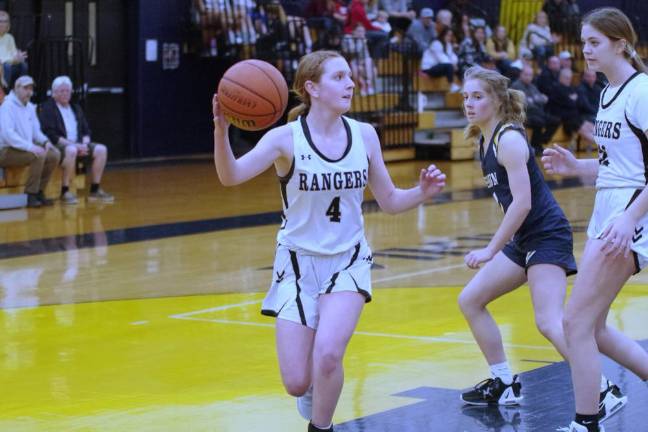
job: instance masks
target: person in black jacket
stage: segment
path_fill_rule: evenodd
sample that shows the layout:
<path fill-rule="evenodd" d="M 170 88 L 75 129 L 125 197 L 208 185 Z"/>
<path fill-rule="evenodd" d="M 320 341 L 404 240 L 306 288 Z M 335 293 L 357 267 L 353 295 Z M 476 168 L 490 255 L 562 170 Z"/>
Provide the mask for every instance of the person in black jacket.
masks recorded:
<path fill-rule="evenodd" d="M 550 113 L 562 119 L 562 124 L 564 129 L 567 134 L 577 133 L 582 139 L 586 140 L 585 144 L 588 152 L 594 140 L 594 125 L 589 117 L 590 113 L 580 97 L 576 87 L 572 85 L 573 72 L 569 69 L 560 69 L 558 85 L 553 88 L 548 100 L 547 109 Z"/>
<path fill-rule="evenodd" d="M 70 103 L 73 87 L 70 78 L 66 76 L 59 76 L 52 82 L 52 97 L 41 104 L 39 111 L 39 118 L 42 130 L 49 139 L 61 152 L 61 164 L 63 171 L 61 201 L 65 204 L 78 204 L 78 199 L 69 189 L 70 182 L 75 174 L 77 156 L 84 158 L 91 164 L 91 185 L 90 192 L 87 197 L 87 201 L 114 202 L 114 197 L 100 188 L 100 183 L 107 160 L 107 149 L 105 145 L 92 142 L 89 126 L 80 105 Z"/>

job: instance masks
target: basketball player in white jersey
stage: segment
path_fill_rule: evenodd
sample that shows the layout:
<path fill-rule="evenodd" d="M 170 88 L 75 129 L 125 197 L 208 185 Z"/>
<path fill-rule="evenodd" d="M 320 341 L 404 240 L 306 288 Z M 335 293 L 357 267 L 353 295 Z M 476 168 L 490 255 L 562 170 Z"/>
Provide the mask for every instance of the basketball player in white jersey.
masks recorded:
<path fill-rule="evenodd" d="M 283 221 L 277 237 L 278 243 L 273 271 L 273 283 L 262 305 L 262 314 L 276 316 L 276 340 L 281 376 L 287 392 L 297 398 L 299 413 L 309 421 L 308 432 L 333 431 L 332 418 L 343 384 L 342 359 L 363 307 L 372 296 L 370 272 L 372 255 L 365 238 L 361 205 L 365 186 L 369 185 L 381 209 L 388 213 L 398 213 L 417 206 L 440 191 L 445 184 L 445 175 L 433 165 L 421 171 L 418 186 L 404 190 L 395 187 L 384 164 L 378 137 L 373 126 L 342 116 L 350 109 L 354 86 L 349 65 L 343 57 L 333 51 L 317 51 L 302 57 L 292 86 L 302 103 L 290 112 L 288 124 L 269 130 L 250 152 L 238 159 L 234 159 L 227 133 L 229 125 L 220 111 L 217 94 L 213 98 L 215 161 L 218 176 L 224 185 L 240 184 L 267 170 L 273 164 L 279 177 L 283 207 Z"/>
<path fill-rule="evenodd" d="M 602 92 L 596 120 L 595 136 L 599 154 L 599 159 L 576 159 L 571 153 L 557 146 L 544 152 L 543 161 L 545 168 L 549 173 L 595 177 L 597 190 L 592 217 L 587 231 L 588 237 L 572 293 L 565 310 L 564 323 L 576 403 L 576 417 L 566 430 L 576 432 L 602 431 L 603 427 L 598 425 L 600 364 L 599 351 L 631 370 L 643 380 L 648 380 L 648 353 L 636 342 L 605 323 L 611 304 L 629 277 L 643 268 L 648 262 L 648 195 L 646 188 L 648 177 L 648 79 L 645 68 L 635 48 L 637 36 L 629 20 L 620 10 L 613 8 L 600 8 L 584 16 L 581 34 L 584 56 L 590 69 L 604 73 L 610 83 Z"/>

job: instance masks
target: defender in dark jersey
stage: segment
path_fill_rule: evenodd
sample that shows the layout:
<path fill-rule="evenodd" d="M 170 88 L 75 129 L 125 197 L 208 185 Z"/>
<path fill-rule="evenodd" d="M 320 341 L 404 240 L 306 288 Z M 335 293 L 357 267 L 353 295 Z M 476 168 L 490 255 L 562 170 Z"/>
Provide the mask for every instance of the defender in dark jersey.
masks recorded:
<path fill-rule="evenodd" d="M 459 295 L 459 304 L 475 338 L 490 366 L 492 378 L 485 380 L 460 396 L 469 405 L 518 405 L 522 398 L 518 375 L 513 376 L 507 361 L 499 329 L 486 307 L 490 302 L 528 282 L 531 292 L 537 327 L 564 357 L 567 350 L 562 324 L 562 314 L 568 276 L 577 272 L 573 252 L 572 232 L 568 221 L 546 184 L 527 141 L 524 128 L 524 96 L 521 92 L 508 88 L 508 79 L 497 72 L 479 67 L 472 67 L 466 71 L 464 82 L 464 107 L 469 123 L 466 132 L 468 138 L 480 137 L 480 156 L 485 182 L 505 215 L 502 222 L 486 248 L 472 251 L 465 256 L 466 265 L 475 269 L 485 264 Z M 601 378 L 606 388 L 614 386 L 607 379 Z"/>

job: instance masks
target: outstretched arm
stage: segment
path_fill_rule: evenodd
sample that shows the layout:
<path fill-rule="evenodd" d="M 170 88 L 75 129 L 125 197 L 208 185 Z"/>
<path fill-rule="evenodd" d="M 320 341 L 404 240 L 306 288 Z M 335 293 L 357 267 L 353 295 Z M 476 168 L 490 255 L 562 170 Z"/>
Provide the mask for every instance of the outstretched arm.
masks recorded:
<path fill-rule="evenodd" d="M 520 228 L 531 209 L 531 190 L 529 174 L 526 166 L 529 156 L 527 143 L 520 133 L 514 131 L 504 132 L 499 142 L 498 162 L 506 168 L 512 200 L 500 225 L 486 248 L 475 250 L 468 253 L 465 258 L 466 264 L 471 268 L 479 268 L 480 264 L 490 261 L 506 244 Z"/>
<path fill-rule="evenodd" d="M 595 180 L 598 175 L 599 164 L 597 159 L 590 158 L 586 159 L 578 159 L 568 150 L 563 148 L 557 144 L 553 144 L 553 148 L 548 148 L 543 151 L 542 161 L 545 171 L 550 174 L 554 174 L 566 176 L 578 176 L 582 178 L 585 183 L 590 183 Z"/>
<path fill-rule="evenodd" d="M 220 108 L 216 93 L 213 98 L 214 134 L 214 160 L 218 176 L 223 185 L 228 186 L 238 185 L 258 175 L 266 170 L 276 161 L 280 166 L 288 163 L 288 143 L 292 143 L 289 127 L 279 127 L 271 130 L 264 135 L 254 148 L 237 160 L 231 149 L 228 133 L 230 124 L 225 118 Z"/>
<path fill-rule="evenodd" d="M 388 172 L 383 159 L 378 137 L 374 128 L 367 124 L 361 122 L 361 130 L 364 143 L 368 153 L 369 161 L 369 185 L 381 209 L 387 213 L 393 214 L 405 211 L 418 205 L 440 192 L 445 185 L 445 175 L 436 166 L 431 165 L 426 169 L 421 170 L 419 177 L 419 185 L 408 189 L 400 189 L 395 187 Z"/>

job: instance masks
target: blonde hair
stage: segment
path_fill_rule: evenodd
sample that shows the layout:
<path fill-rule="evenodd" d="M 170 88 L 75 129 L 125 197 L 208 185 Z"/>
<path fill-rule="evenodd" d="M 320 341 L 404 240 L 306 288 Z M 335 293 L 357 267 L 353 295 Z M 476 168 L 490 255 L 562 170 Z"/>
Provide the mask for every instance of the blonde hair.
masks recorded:
<path fill-rule="evenodd" d="M 523 125 L 526 117 L 525 112 L 526 98 L 523 92 L 508 88 L 510 80 L 502 75 L 497 71 L 486 69 L 480 66 L 472 66 L 465 71 L 464 78 L 464 83 L 470 80 L 479 80 L 484 84 L 484 88 L 487 93 L 495 99 L 495 102 L 498 107 L 498 116 L 505 122 L 512 122 L 518 124 Z M 464 131 L 464 136 L 468 139 L 474 139 L 479 136 L 481 132 L 478 126 L 473 124 L 469 124 Z"/>
<path fill-rule="evenodd" d="M 323 73 L 323 63 L 329 59 L 338 57 L 343 58 L 339 53 L 334 51 L 321 50 L 315 51 L 302 57 L 297 68 L 292 90 L 300 101 L 299 105 L 291 109 L 288 115 L 288 122 L 293 121 L 298 117 L 307 113 L 311 105 L 310 96 L 305 88 L 306 81 L 320 82 L 319 81 Z"/>
<path fill-rule="evenodd" d="M 648 74 L 648 70 L 636 50 L 636 45 L 638 40 L 637 35 L 629 19 L 621 10 L 611 7 L 603 7 L 591 11 L 583 17 L 582 26 L 590 25 L 610 39 L 615 42 L 622 39 L 626 41 L 624 49 L 624 57 L 638 70 Z"/>

